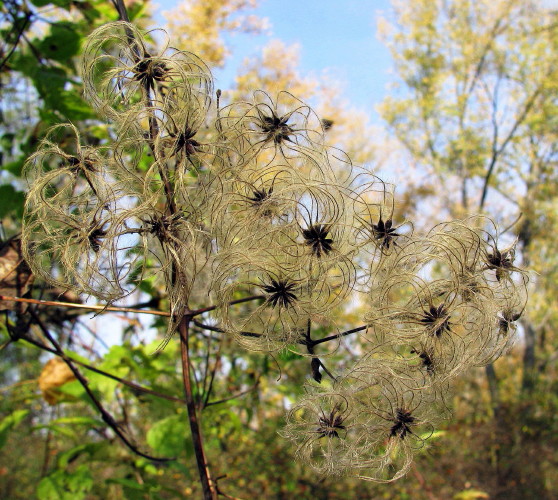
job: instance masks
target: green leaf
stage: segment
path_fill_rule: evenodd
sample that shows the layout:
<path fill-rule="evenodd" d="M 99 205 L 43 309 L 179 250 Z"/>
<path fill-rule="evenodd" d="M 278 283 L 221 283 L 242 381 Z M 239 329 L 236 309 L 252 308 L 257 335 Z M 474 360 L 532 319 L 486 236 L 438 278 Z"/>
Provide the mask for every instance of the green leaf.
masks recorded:
<path fill-rule="evenodd" d="M 436 431 L 432 432 L 428 432 L 422 433 L 418 435 L 419 439 L 424 440 L 433 440 L 438 439 L 446 435 L 447 431 Z"/>
<path fill-rule="evenodd" d="M 24 193 L 18 191 L 12 186 L 8 184 L 0 186 L 0 219 L 14 213 L 20 216 L 23 214 L 24 197 Z"/>
<path fill-rule="evenodd" d="M 83 416 L 77 416 L 73 417 L 63 417 L 52 421 L 51 424 L 58 425 L 85 425 L 92 426 L 96 427 L 100 425 L 102 426 L 106 425 L 100 420 L 89 417 Z"/>
<path fill-rule="evenodd" d="M 133 21 L 144 16 L 145 16 L 147 8 L 147 2 L 135 2 L 129 4 L 127 8 L 130 21 Z"/>
<path fill-rule="evenodd" d="M 3 134 L 0 138 L 0 145 L 4 151 L 5 152 L 10 152 L 12 149 L 13 144 L 16 137 L 15 133 L 10 133 L 8 132 Z"/>
<path fill-rule="evenodd" d="M 69 65 L 71 58 L 79 53 L 81 37 L 75 28 L 76 24 L 66 21 L 62 21 L 51 25 L 50 34 L 42 39 L 37 45 L 37 47 L 44 57 Z"/>
<path fill-rule="evenodd" d="M 158 453 L 166 457 L 173 457 L 178 455 L 184 451 L 186 446 L 186 438 L 184 430 L 187 428 L 186 414 L 174 415 L 154 423 L 147 433 L 146 440 L 149 446 Z"/>
<path fill-rule="evenodd" d="M 25 162 L 26 161 L 22 158 L 17 160 L 16 160 L 3 165 L 3 170 L 7 171 L 18 177 L 21 177 L 21 174 L 23 166 Z"/>
<path fill-rule="evenodd" d="M 72 402 L 76 401 L 90 402 L 89 396 L 88 396 L 80 382 L 76 380 L 74 380 L 63 385 L 57 388 L 58 391 L 68 397 L 64 399 L 64 402 Z"/>
<path fill-rule="evenodd" d="M 32 67 L 26 67 L 27 61 L 23 60 L 22 64 L 29 77 L 32 78 L 33 82 L 45 104 L 47 110 L 41 110 L 41 117 L 50 123 L 55 123 L 61 120 L 55 116 L 50 116 L 56 111 L 62 114 L 67 120 L 74 121 L 78 121 L 92 118 L 96 116 L 92 109 L 81 97 L 76 89 L 66 89 L 67 84 L 72 83 L 67 74 L 61 67 L 55 67 L 37 66 L 36 64 Z"/>
<path fill-rule="evenodd" d="M 67 79 L 66 72 L 61 68 L 48 67 L 44 66 L 39 66 L 41 67 L 31 69 L 32 74 L 30 75 L 40 95 L 45 101 L 46 104 L 53 105 L 53 109 L 58 109 L 57 103 L 58 97 L 64 90 Z"/>
<path fill-rule="evenodd" d="M 97 451 L 106 446 L 106 442 L 98 442 L 96 443 L 88 443 L 80 445 L 65 451 L 59 454 L 57 460 L 57 464 L 59 469 L 63 469 L 67 467 L 69 463 L 73 462 L 80 456 L 86 454 L 90 456 L 94 455 Z"/>
<path fill-rule="evenodd" d="M 63 500 L 67 498 L 66 494 L 63 490 L 63 486 L 59 484 L 56 477 L 51 476 L 47 476 L 42 479 L 39 483 L 37 490 L 37 498 L 40 500 L 54 500 L 59 499 Z"/>
<path fill-rule="evenodd" d="M 0 449 L 5 445 L 9 431 L 18 425 L 28 414 L 30 410 L 16 410 L 11 414 L 4 418 L 0 423 Z"/>
<path fill-rule="evenodd" d="M 33 426 L 31 430 L 34 431 L 42 429 L 48 429 L 55 434 L 66 437 L 72 438 L 73 439 L 78 437 L 75 431 L 68 427 L 55 425 L 48 423 L 50 424 L 45 424 Z"/>
<path fill-rule="evenodd" d="M 60 93 L 57 107 L 64 116 L 70 121 L 81 121 L 96 117 L 96 115 L 94 111 L 78 94 L 75 90 L 66 90 Z"/>
<path fill-rule="evenodd" d="M 31 0 L 32 4 L 38 7 L 42 7 L 50 4 L 64 8 L 68 9 L 72 0 Z"/>
<path fill-rule="evenodd" d="M 37 498 L 40 500 L 80 500 L 86 498 L 87 494 L 92 488 L 94 483 L 88 465 L 84 464 L 76 468 L 72 473 L 64 470 L 58 470 L 41 480 L 37 489 Z"/>

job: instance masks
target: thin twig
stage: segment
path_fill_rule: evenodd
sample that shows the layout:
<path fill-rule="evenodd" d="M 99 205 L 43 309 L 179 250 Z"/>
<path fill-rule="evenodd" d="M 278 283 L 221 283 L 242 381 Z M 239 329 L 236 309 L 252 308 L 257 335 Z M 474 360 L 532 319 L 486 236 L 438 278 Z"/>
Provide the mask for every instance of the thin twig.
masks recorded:
<path fill-rule="evenodd" d="M 204 408 L 211 406 L 216 405 L 235 399 L 243 396 L 255 390 L 259 385 L 259 381 L 257 381 L 253 386 L 249 388 L 234 395 L 229 396 L 220 400 L 208 402 L 204 404 Z"/>
<path fill-rule="evenodd" d="M 534 106 L 536 100 L 542 92 L 542 86 L 539 86 L 527 100 L 526 98 L 525 106 L 500 146 L 496 150 L 496 144 L 493 145 L 493 153 L 492 158 L 484 178 L 481 198 L 479 204 L 479 211 L 483 210 L 487 195 L 489 183 L 498 159 L 506 148 L 508 144 L 513 138 L 519 126 L 523 123 L 532 107 Z"/>
<path fill-rule="evenodd" d="M 212 339 L 210 334 L 207 338 L 203 334 L 202 336 L 206 341 L 206 351 L 204 363 L 204 370 L 203 381 L 201 391 L 202 397 L 201 395 L 201 400 L 207 402 L 207 384 L 208 376 L 210 369 L 211 344 Z M 203 402 L 202 405 L 203 408 Z"/>
<path fill-rule="evenodd" d="M 125 312 L 156 315 L 166 317 L 170 317 L 170 313 L 165 311 L 147 310 L 132 308 L 110 306 L 92 305 L 87 305 L 76 303 L 53 301 L 15 297 L 0 295 L 0 301 L 7 301 L 20 302 L 41 305 L 72 308 L 92 310 L 103 312 L 105 311 L 118 312 Z"/>
<path fill-rule="evenodd" d="M 213 369 L 211 371 L 211 375 L 209 379 L 209 384 L 206 390 L 206 378 L 204 378 L 204 383 L 203 388 L 204 392 L 203 397 L 202 409 L 208 406 L 208 401 L 212 391 L 213 385 L 220 359 L 221 352 L 222 342 L 220 342 L 215 357 L 216 358 L 213 365 Z M 206 359 L 206 377 L 209 370 L 209 360 L 210 346 L 210 342 L 208 341 L 207 351 L 208 355 Z"/>
<path fill-rule="evenodd" d="M 320 359 L 316 358 L 318 361 L 321 367 L 328 376 L 335 382 L 337 381 L 337 378 L 328 370 L 324 364 Z"/>
<path fill-rule="evenodd" d="M 103 306 L 101 305 L 88 305 L 76 303 L 24 298 L 0 295 L 0 301 L 9 301 L 26 303 L 50 306 L 92 310 L 102 312 L 108 311 L 113 312 L 124 312 L 146 314 L 156 315 L 166 317 L 170 317 L 171 313 L 165 311 L 161 311 L 150 309 L 149 310 L 132 307 Z M 228 305 L 233 305 L 264 298 L 261 294 L 240 299 L 229 302 Z M 216 305 L 192 311 L 190 315 L 193 317 L 217 309 Z M 258 334 L 250 334 L 250 331 L 245 333 L 254 336 L 261 336 Z M 212 330 L 222 332 L 224 330 Z"/>
<path fill-rule="evenodd" d="M 68 356 L 72 361 L 74 363 L 88 370 L 116 381 L 133 389 L 134 391 L 152 395 L 153 396 L 171 401 L 174 401 L 184 403 L 184 399 L 173 396 L 167 395 L 132 382 L 97 368 L 88 364 L 72 358 Z M 21 339 L 45 351 L 61 357 L 63 356 L 57 351 L 26 335 L 23 335 Z"/>
<path fill-rule="evenodd" d="M 365 330 L 368 328 L 368 324 L 363 326 L 359 327 L 337 334 L 326 337 L 321 339 L 313 340 L 312 343 L 313 346 L 326 342 L 340 338 L 360 331 Z"/>
<path fill-rule="evenodd" d="M 119 428 L 117 423 L 112 416 L 104 407 L 91 390 L 87 381 L 76 367 L 71 359 L 65 353 L 61 346 L 51 334 L 37 314 L 30 308 L 29 312 L 45 336 L 53 346 L 57 353 L 64 361 L 86 392 L 96 408 L 101 413 L 102 419 L 131 451 L 137 455 L 152 461 L 164 462 L 174 460 L 176 458 L 163 458 L 153 457 L 142 452 L 133 444 L 132 444 Z"/>
<path fill-rule="evenodd" d="M 506 233 L 510 230 L 519 222 L 523 215 L 523 212 L 520 212 L 516 219 L 504 229 L 500 232 L 500 236 Z"/>
<path fill-rule="evenodd" d="M 24 23 L 22 24 L 13 46 L 9 52 L 5 57 L 0 63 L 0 70 L 2 70 L 16 49 L 23 35 L 23 33 L 28 26 L 33 15 L 31 12 L 27 12 Z"/>
<path fill-rule="evenodd" d="M 235 300 L 228 303 L 229 305 L 233 305 L 259 299 L 265 299 L 265 296 L 261 295 L 254 295 L 244 298 Z M 191 317 L 192 317 L 208 312 L 215 310 L 218 307 L 215 305 L 195 310 L 190 313 Z"/>
<path fill-rule="evenodd" d="M 221 328 L 214 326 L 205 324 L 199 321 L 193 319 L 193 323 L 200 328 L 215 332 L 222 333 L 228 333 L 227 331 Z M 243 336 L 250 337 L 260 338 L 263 335 L 258 333 L 252 332 L 243 331 L 239 332 L 236 332 Z"/>
<path fill-rule="evenodd" d="M 191 364 L 189 356 L 189 326 L 192 319 L 189 315 L 184 315 L 179 324 L 179 332 L 180 336 L 183 382 L 189 421 L 193 445 L 197 463 L 203 494 L 205 500 L 214 500 L 217 495 L 213 484 L 212 483 L 210 473 L 203 446 L 201 431 L 198 421 L 197 409 L 192 390 L 191 379 Z"/>

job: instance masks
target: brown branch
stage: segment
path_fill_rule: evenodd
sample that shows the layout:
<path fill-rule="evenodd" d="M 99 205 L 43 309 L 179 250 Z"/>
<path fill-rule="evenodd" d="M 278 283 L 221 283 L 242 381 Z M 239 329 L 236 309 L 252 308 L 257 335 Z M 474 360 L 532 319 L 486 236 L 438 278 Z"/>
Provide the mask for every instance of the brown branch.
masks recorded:
<path fill-rule="evenodd" d="M 363 326 L 359 327 L 343 332 L 320 339 L 314 340 L 311 341 L 313 346 L 326 342 L 350 335 L 350 334 L 365 330 L 368 328 L 368 324 Z"/>
<path fill-rule="evenodd" d="M 265 299 L 265 296 L 261 295 L 254 295 L 244 298 L 235 300 L 228 303 L 229 305 L 233 305 L 259 299 Z M 192 317 L 208 312 L 215 310 L 218 307 L 215 305 L 195 310 L 190 313 L 191 317 Z"/>
<path fill-rule="evenodd" d="M 0 301 L 9 301 L 50 306 L 92 310 L 102 312 L 108 311 L 111 312 L 121 312 L 147 314 L 168 317 L 172 316 L 169 312 L 150 309 L 148 310 L 131 307 L 103 306 L 101 305 L 88 305 L 76 303 L 35 299 L 8 296 L 0 295 Z M 233 305 L 264 298 L 261 294 L 240 299 L 235 300 L 228 303 L 229 305 Z M 215 310 L 218 306 L 209 306 L 209 307 L 198 309 L 191 312 L 190 316 L 192 317 Z M 245 332 L 249 336 L 261 336 L 260 334 Z M 224 332 L 220 328 L 211 331 Z M 207 330 L 212 330 L 208 326 Z"/>
<path fill-rule="evenodd" d="M 191 316 L 186 315 L 180 320 L 179 327 L 183 380 L 186 403 L 193 445 L 203 492 L 204 500 L 215 500 L 217 497 L 217 493 L 211 479 L 210 473 L 203 446 L 201 431 L 198 421 L 197 409 L 192 390 L 191 379 L 191 364 L 189 356 L 189 327 L 192 320 Z"/>
<path fill-rule="evenodd" d="M 0 295 L 0 301 L 9 301 L 18 302 L 41 305 L 72 308 L 92 310 L 102 312 L 106 311 L 117 312 L 123 312 L 147 314 L 170 317 L 170 313 L 165 311 L 147 310 L 132 308 L 95 305 L 87 305 L 76 303 L 53 301 L 15 297 Z"/>
<path fill-rule="evenodd" d="M 499 148 L 496 149 L 496 144 L 493 144 L 493 154 L 483 182 L 483 188 L 481 198 L 479 204 L 479 211 L 483 210 L 487 195 L 489 183 L 498 159 L 514 136 L 519 126 L 523 123 L 532 107 L 534 106 L 535 102 L 542 90 L 540 85 L 526 101 L 524 108 Z"/>
<path fill-rule="evenodd" d="M 191 321 L 198 327 L 206 330 L 215 332 L 220 333 L 228 333 L 227 331 L 221 328 L 214 326 L 205 324 L 201 322 L 196 320 Z M 253 337 L 258 338 L 263 335 L 258 333 L 252 332 L 242 331 L 237 333 L 241 334 L 240 335 L 248 337 Z"/>
<path fill-rule="evenodd" d="M 12 48 L 0 63 L 0 70 L 2 70 L 15 51 L 23 35 L 23 33 L 30 23 L 31 17 L 34 15 L 30 12 L 27 12 L 26 14 L 24 23 L 22 24 Z M 16 19 L 11 12 L 10 13 L 14 19 L 15 24 Z"/>
<path fill-rule="evenodd" d="M 126 7 L 122 0 L 111 0 L 112 3 L 119 15 L 120 20 L 127 22 L 130 22 Z"/>

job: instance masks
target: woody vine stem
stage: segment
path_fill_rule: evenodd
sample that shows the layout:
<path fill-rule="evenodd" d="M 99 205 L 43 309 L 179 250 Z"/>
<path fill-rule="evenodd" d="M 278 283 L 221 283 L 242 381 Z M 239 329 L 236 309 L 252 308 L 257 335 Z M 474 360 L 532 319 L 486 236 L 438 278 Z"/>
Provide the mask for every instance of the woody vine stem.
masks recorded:
<path fill-rule="evenodd" d="M 181 318 L 178 329 L 180 339 L 183 382 L 190 429 L 204 500 L 213 500 L 217 498 L 216 484 L 212 482 L 211 476 L 204 449 L 200 423 L 199 425 L 198 409 L 194 398 L 191 381 L 191 363 L 189 353 L 189 330 L 192 317 L 189 313 L 188 303 L 185 303 L 183 312 L 178 312 Z M 163 168 L 159 168 L 159 172 L 164 182 L 165 194 L 167 198 L 167 208 L 170 218 L 174 218 L 177 214 L 172 187 Z M 158 132 L 157 124 L 154 117 L 149 116 L 149 144 L 156 162 L 158 161 L 156 150 L 153 146 Z M 115 0 L 122 21 L 129 22 L 126 8 L 122 0 Z M 146 78 L 144 83 L 146 104 L 148 108 L 154 106 L 150 99 L 150 81 Z M 177 273 L 175 267 L 176 263 L 172 262 L 171 275 L 172 284 L 174 287 Z M 133 44 L 138 43 L 133 40 L 133 33 L 129 32 L 130 42 Z M 141 55 L 137 53 L 136 65 L 141 63 Z"/>

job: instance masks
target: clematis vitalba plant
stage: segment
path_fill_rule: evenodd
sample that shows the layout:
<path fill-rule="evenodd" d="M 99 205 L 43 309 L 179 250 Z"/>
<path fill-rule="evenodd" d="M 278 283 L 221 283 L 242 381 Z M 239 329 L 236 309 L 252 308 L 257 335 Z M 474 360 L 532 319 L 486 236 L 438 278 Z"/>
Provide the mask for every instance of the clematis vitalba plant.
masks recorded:
<path fill-rule="evenodd" d="M 526 304 L 526 273 L 514 265 L 514 247 L 501 242 L 496 225 L 480 215 L 438 225 L 421 235 L 395 212 L 395 188 L 364 167 L 357 166 L 342 152 L 327 145 L 322 122 L 306 103 L 284 90 L 275 97 L 257 89 L 251 101 L 221 104 L 221 91 L 214 92 L 211 72 L 197 56 L 173 49 L 167 42 L 163 51 L 153 48 L 153 36 L 124 21 L 97 28 L 85 46 L 82 72 L 87 98 L 112 125 L 113 135 L 100 145 L 85 144 L 77 129 L 69 124 L 55 127 L 25 165 L 30 188 L 26 204 L 22 249 L 35 274 L 54 286 L 97 298 L 108 306 L 133 293 L 144 279 L 155 277 L 164 286 L 170 310 L 166 342 L 180 341 L 186 404 L 204 498 L 215 498 L 220 491 L 205 455 L 199 422 L 204 406 L 193 396 L 192 381 L 195 369 L 189 355 L 192 326 L 236 340 L 238 348 L 273 353 L 287 348 L 302 355 L 310 376 L 300 400 L 292 402 L 282 436 L 293 443 L 294 454 L 320 474 L 353 474 L 372 481 L 393 481 L 408 471 L 415 451 L 425 447 L 438 422 L 448 414 L 446 403 L 452 380 L 467 369 L 493 362 L 513 343 L 516 321 Z M 355 355 L 336 367 L 330 356 L 343 342 L 352 344 Z M 345 330 L 337 313 L 358 303 L 358 323 Z"/>

